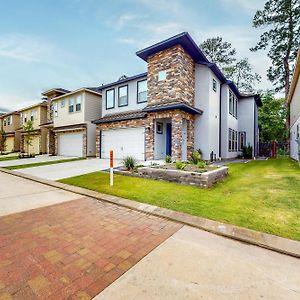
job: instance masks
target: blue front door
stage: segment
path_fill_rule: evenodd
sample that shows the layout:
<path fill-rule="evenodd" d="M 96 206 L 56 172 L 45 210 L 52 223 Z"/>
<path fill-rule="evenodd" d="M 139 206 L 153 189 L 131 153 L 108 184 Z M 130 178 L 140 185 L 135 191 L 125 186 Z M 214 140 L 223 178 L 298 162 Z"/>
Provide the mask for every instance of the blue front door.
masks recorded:
<path fill-rule="evenodd" d="M 171 156 L 172 154 L 172 150 L 171 152 L 172 146 L 172 128 L 171 123 L 167 123 L 166 126 L 166 155 L 170 155 Z"/>

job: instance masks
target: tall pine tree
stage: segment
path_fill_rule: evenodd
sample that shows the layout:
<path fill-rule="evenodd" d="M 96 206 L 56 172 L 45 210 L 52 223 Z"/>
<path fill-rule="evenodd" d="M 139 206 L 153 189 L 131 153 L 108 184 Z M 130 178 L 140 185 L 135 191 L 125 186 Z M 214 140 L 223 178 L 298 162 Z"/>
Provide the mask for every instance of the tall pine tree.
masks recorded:
<path fill-rule="evenodd" d="M 263 49 L 268 49 L 268 57 L 271 59 L 272 65 L 268 70 L 268 78 L 276 86 L 276 91 L 280 91 L 284 89 L 286 100 L 288 94 L 294 63 L 299 45 L 300 39 L 300 0 L 268 0 L 265 4 L 263 10 L 258 10 L 253 19 L 254 27 L 270 28 L 260 36 L 260 40 L 255 47 L 254 47 L 249 50 L 256 51 Z"/>

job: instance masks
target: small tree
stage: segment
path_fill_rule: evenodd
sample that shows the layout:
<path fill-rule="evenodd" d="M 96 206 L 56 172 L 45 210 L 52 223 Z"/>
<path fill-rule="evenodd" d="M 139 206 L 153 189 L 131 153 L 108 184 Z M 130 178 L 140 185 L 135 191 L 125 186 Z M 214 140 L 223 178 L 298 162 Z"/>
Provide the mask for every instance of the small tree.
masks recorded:
<path fill-rule="evenodd" d="M 5 150 L 6 146 L 6 142 L 7 136 L 6 132 L 2 129 L 0 131 L 0 154 L 2 154 L 6 149 Z"/>
<path fill-rule="evenodd" d="M 33 134 L 34 136 L 33 132 L 34 130 L 32 121 L 29 120 L 26 124 L 27 125 L 23 125 L 23 129 L 25 133 L 24 137 L 24 141 L 26 145 L 27 150 L 27 154 L 31 155 L 30 154 L 30 146 L 32 146 Z"/>

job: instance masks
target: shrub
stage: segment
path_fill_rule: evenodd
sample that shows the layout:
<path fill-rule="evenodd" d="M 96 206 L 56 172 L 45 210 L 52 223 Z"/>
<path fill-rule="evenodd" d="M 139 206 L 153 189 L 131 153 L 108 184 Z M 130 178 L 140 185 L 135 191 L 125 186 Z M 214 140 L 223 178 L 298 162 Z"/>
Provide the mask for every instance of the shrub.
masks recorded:
<path fill-rule="evenodd" d="M 198 167 L 202 169 L 206 167 L 206 165 L 205 161 L 199 161 L 197 164 Z"/>
<path fill-rule="evenodd" d="M 201 160 L 201 156 L 198 150 L 196 150 L 192 152 L 191 158 L 191 162 L 196 165 L 197 165 L 197 163 Z"/>
<path fill-rule="evenodd" d="M 124 157 L 122 161 L 122 165 L 128 170 L 134 170 L 136 166 L 136 159 L 134 157 L 130 156 L 125 156 L 127 157 Z"/>
<path fill-rule="evenodd" d="M 243 147 L 243 157 L 247 159 L 251 159 L 252 157 L 253 147 L 248 144 L 248 146 Z"/>
<path fill-rule="evenodd" d="M 172 163 L 172 157 L 169 155 L 168 154 L 165 158 L 165 162 L 168 163 Z"/>
<path fill-rule="evenodd" d="M 177 161 L 176 164 L 176 169 L 180 170 L 184 170 L 186 166 L 186 163 L 179 161 Z"/>

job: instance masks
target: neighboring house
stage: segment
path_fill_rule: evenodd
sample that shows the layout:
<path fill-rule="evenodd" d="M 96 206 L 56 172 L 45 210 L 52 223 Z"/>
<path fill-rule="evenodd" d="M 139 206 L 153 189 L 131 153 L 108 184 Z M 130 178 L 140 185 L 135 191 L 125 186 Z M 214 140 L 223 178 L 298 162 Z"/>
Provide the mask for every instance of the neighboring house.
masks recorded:
<path fill-rule="evenodd" d="M 109 150 L 114 150 L 115 158 L 120 159 L 127 155 L 131 155 L 140 160 L 164 159 L 166 155 L 170 155 L 177 160 L 187 160 L 194 149 L 201 149 L 204 159 L 208 160 L 212 157 L 216 159 L 237 157 L 241 152 L 242 146 L 250 144 L 253 148 L 253 155 L 257 156 L 259 135 L 257 120 L 257 107 L 261 105 L 261 101 L 257 95 L 242 95 L 233 83 L 227 80 L 215 64 L 210 63 L 188 33 L 182 33 L 173 37 L 137 52 L 137 56 L 147 62 L 148 72 L 120 80 L 116 82 L 99 87 L 102 92 L 102 117 L 94 121 L 97 126 L 96 144 L 98 157 L 109 158 Z"/>
<path fill-rule="evenodd" d="M 299 47 L 296 63 L 292 81 L 289 92 L 288 97 L 288 102 L 290 106 L 290 154 L 291 158 L 296 159 L 294 160 L 300 161 L 300 82 L 299 78 L 300 74 L 300 49 Z"/>
<path fill-rule="evenodd" d="M 52 99 L 63 95 L 70 92 L 71 91 L 61 88 L 53 88 L 42 93 L 42 95 L 47 101 L 47 119 L 45 123 L 40 125 L 42 126 L 41 127 L 46 129 L 47 133 L 47 140 L 46 144 L 47 152 L 50 155 L 55 155 L 55 134 L 53 130 L 53 125 L 54 127 L 53 120 L 53 112 L 54 114 Z"/>
<path fill-rule="evenodd" d="M 21 128 L 20 130 L 21 136 L 21 152 L 29 152 L 32 154 L 43 154 L 47 153 L 47 130 L 40 125 L 46 123 L 47 117 L 47 101 L 44 101 L 19 110 L 20 116 L 20 120 L 19 124 Z M 29 120 L 32 122 L 33 128 L 31 132 L 32 138 L 31 144 L 28 149 L 25 141 L 25 137 L 26 133 L 22 128 L 27 124 Z"/>
<path fill-rule="evenodd" d="M 19 113 L 15 111 L 16 112 L 11 112 L 3 114 L 0 116 L 1 122 L 1 127 L 6 134 L 5 148 L 5 152 L 16 152 L 20 150 L 20 133 L 17 131 L 20 127 L 20 117 Z"/>
<path fill-rule="evenodd" d="M 56 89 L 42 93 L 43 95 L 48 97 L 49 106 L 48 111 L 48 124 L 44 124 L 49 128 L 48 137 L 48 152 L 52 154 L 67 156 L 77 156 L 79 157 L 96 156 L 96 125 L 90 122 L 101 115 L 101 92 L 96 88 L 82 88 L 74 91 L 64 91 Z M 57 95 L 57 93 L 61 93 L 61 95 Z"/>

